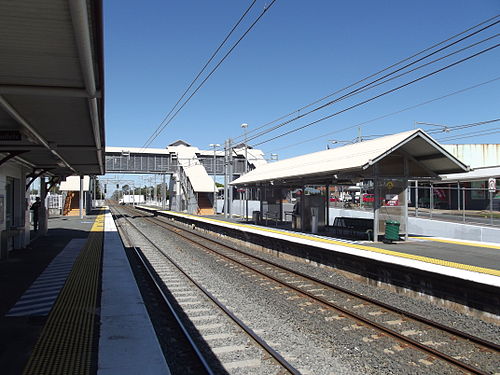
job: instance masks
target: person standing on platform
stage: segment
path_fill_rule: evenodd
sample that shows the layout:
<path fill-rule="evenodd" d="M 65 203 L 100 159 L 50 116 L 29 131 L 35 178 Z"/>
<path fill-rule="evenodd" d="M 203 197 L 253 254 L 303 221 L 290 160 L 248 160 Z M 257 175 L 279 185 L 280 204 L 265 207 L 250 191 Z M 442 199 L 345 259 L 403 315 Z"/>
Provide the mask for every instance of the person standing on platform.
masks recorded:
<path fill-rule="evenodd" d="M 40 199 L 39 197 L 36 197 L 36 199 L 34 203 L 32 204 L 30 209 L 33 211 L 33 217 L 34 231 L 38 231 L 39 213 L 41 204 Z"/>

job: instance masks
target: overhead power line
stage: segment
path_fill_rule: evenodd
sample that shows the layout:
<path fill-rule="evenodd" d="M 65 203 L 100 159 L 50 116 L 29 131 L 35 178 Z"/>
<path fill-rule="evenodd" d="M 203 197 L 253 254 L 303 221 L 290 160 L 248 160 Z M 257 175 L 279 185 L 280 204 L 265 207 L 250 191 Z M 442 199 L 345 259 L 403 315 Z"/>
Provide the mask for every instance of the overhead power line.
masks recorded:
<path fill-rule="evenodd" d="M 353 105 L 329 115 L 314 121 L 276 136 L 252 145 L 254 147 L 271 141 L 293 133 L 315 124 L 343 113 L 365 104 L 379 98 L 401 89 L 422 80 L 441 72 L 445 70 L 469 60 L 482 54 L 492 50 L 500 46 L 500 43 L 490 47 L 468 56 L 436 70 L 389 90 Z"/>
<path fill-rule="evenodd" d="M 430 134 L 435 134 L 439 133 L 446 132 L 456 131 L 478 126 L 485 125 L 496 122 L 500 121 L 500 117 L 496 119 L 478 122 L 452 126 L 440 125 L 445 127 L 441 130 L 433 130 L 427 132 Z"/>
<path fill-rule="evenodd" d="M 199 90 L 212 75 L 239 44 L 253 28 L 264 15 L 272 6 L 277 0 L 272 0 L 270 4 L 266 6 L 256 19 L 247 29 L 243 34 L 233 45 L 229 50 L 221 59 L 202 81 L 191 94 L 184 102 L 173 114 L 168 121 L 164 122 L 159 129 L 154 137 L 145 144 L 142 148 L 149 146 L 161 133 L 166 126 L 172 122 L 172 121 L 191 99 Z"/>
<path fill-rule="evenodd" d="M 479 136 L 494 134 L 498 133 L 499 127 L 495 128 L 491 128 L 486 131 L 476 131 L 453 136 L 449 137 L 445 137 L 437 140 L 441 142 L 446 141 L 450 141 L 460 139 L 469 138 Z M 500 120 L 495 120 L 498 121 Z"/>
<path fill-rule="evenodd" d="M 413 69 L 402 73 L 396 76 L 389 78 L 384 81 L 378 82 L 382 77 L 375 80 L 367 84 L 349 92 L 337 98 L 326 103 L 307 112 L 300 114 L 293 118 L 283 122 L 248 138 L 248 142 L 273 131 L 299 119 L 303 118 L 319 110 L 326 108 L 326 107 L 371 89 L 412 72 L 447 57 L 490 39 L 491 39 L 499 35 L 498 34 L 482 41 L 478 42 L 447 55 Z M 393 74 L 393 72 L 383 76 L 387 77 Z"/>
<path fill-rule="evenodd" d="M 275 153 L 282 150 L 301 145 L 310 142 L 328 137 L 332 135 L 340 133 L 344 131 L 357 128 L 373 122 L 411 110 L 427 104 L 453 96 L 467 91 L 490 83 L 500 80 L 500 76 L 490 80 L 479 83 L 475 85 L 471 86 L 437 97 L 405 108 L 383 115 L 352 125 L 330 132 L 299 142 L 281 147 L 273 150 L 272 152 Z"/>
<path fill-rule="evenodd" d="M 175 104 L 161 122 L 153 133 L 148 139 L 145 143 L 145 146 L 148 142 L 156 137 L 158 132 L 162 125 L 168 118 L 195 83 L 215 57 L 230 37 L 246 16 L 251 9 L 255 4 L 257 0 L 253 0 L 249 6 L 229 32 L 224 39 L 215 50 L 207 61 L 202 68 L 191 82 L 180 97 Z"/>
<path fill-rule="evenodd" d="M 382 76 L 335 99 L 304 113 L 300 114 L 301 111 L 330 97 L 351 88 L 392 68 L 412 59 L 445 43 L 474 29 L 500 17 L 499 15 L 493 17 L 448 38 L 411 56 L 397 62 L 352 84 L 338 90 L 326 96 L 296 110 L 258 127 L 246 133 L 251 136 L 246 140 L 253 140 L 278 128 L 288 124 L 335 103 L 352 96 L 357 93 L 364 91 L 378 82 L 423 60 L 481 32 L 499 23 L 500 21 L 496 21 L 477 30 L 424 56 L 418 59 Z M 268 129 L 260 132 L 252 136 L 251 134 L 265 127 L 283 119 L 289 117 L 294 114 L 298 114 L 293 118 L 283 122 Z M 466 47 L 469 48 L 488 39 L 498 36 L 498 34 L 494 36 Z M 234 137 L 234 141 L 240 139 L 242 136 Z M 436 61 L 450 56 L 449 55 L 438 59 Z M 462 51 L 458 50 L 452 54 Z"/>

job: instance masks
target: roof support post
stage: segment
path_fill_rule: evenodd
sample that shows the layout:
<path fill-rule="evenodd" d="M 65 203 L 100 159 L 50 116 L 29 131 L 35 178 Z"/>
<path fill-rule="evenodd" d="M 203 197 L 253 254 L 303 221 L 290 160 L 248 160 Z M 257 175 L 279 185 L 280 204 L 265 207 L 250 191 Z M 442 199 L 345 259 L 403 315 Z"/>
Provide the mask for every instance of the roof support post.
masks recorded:
<path fill-rule="evenodd" d="M 409 190 L 408 186 L 409 186 L 408 182 L 409 170 L 409 159 L 405 154 L 404 159 L 404 172 L 403 191 L 404 202 L 403 211 L 405 227 L 405 241 L 409 240 L 408 239 L 408 226 L 409 222 L 408 217 L 408 200 L 409 196 L 408 191 Z"/>
<path fill-rule="evenodd" d="M 83 219 L 83 177 L 85 176 L 81 175 L 80 174 L 79 185 L 79 194 L 80 192 L 79 199 L 79 213 L 80 219 Z"/>
<path fill-rule="evenodd" d="M 374 212 L 373 233 L 373 242 L 378 242 L 379 226 L 379 221 L 380 199 L 380 182 L 378 177 L 375 177 L 374 181 L 374 197 L 373 208 Z"/>
<path fill-rule="evenodd" d="M 48 231 L 48 211 L 46 205 L 46 197 L 48 192 L 47 189 L 47 185 L 45 181 L 45 177 L 42 176 L 40 186 L 40 200 L 41 202 L 39 210 L 39 225 L 38 232 L 41 236 L 45 236 Z"/>
<path fill-rule="evenodd" d="M 379 214 L 381 201 L 380 197 L 380 193 L 379 164 L 375 163 L 373 167 L 373 173 L 374 177 L 373 181 L 374 187 L 374 196 L 373 209 L 374 213 L 373 232 L 373 242 L 378 242 L 379 228 Z"/>
<path fill-rule="evenodd" d="M 419 201 L 418 203 L 419 198 L 418 193 L 418 180 L 415 180 L 415 192 L 414 196 L 415 202 L 415 217 L 418 217 Z"/>
<path fill-rule="evenodd" d="M 325 204 L 326 208 L 326 227 L 330 226 L 329 225 L 329 212 L 330 204 L 329 206 L 330 198 L 330 185 L 328 184 L 327 183 L 325 187 L 326 193 L 326 200 Z M 361 202 L 361 198 L 360 196 L 360 200 Z"/>

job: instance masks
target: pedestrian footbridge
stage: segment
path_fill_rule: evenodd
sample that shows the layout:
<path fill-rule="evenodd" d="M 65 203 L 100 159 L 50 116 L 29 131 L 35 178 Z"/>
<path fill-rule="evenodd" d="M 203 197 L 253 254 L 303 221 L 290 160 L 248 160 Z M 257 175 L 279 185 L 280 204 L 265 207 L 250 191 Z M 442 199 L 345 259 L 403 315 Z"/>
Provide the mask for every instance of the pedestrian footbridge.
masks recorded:
<path fill-rule="evenodd" d="M 231 176 L 231 181 L 245 173 L 245 163 L 248 171 L 266 163 L 261 150 L 254 149 L 243 144 L 237 145 L 230 150 L 202 150 L 184 141 L 180 140 L 169 145 L 165 148 L 144 148 L 106 147 L 105 160 L 107 173 L 126 174 L 150 174 L 169 175 L 170 209 L 181 211 L 186 211 L 193 214 L 213 214 L 213 205 L 214 193 L 217 189 L 214 182 L 215 176 Z"/>

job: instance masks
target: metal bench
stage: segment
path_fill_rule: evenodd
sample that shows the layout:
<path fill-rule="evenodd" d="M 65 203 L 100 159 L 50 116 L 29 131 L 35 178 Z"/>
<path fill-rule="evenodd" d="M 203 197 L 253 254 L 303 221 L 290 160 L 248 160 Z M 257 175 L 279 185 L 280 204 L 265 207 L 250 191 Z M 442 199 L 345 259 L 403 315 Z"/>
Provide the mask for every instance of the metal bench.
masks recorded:
<path fill-rule="evenodd" d="M 264 212 L 263 216 L 263 220 L 264 218 L 267 226 L 268 224 L 268 220 L 273 220 L 275 221 L 275 225 L 276 227 L 279 221 L 280 221 L 280 217 L 279 212 L 269 211 L 265 212 Z"/>
<path fill-rule="evenodd" d="M 373 219 L 362 218 L 342 217 L 335 218 L 333 226 L 329 228 L 331 229 L 333 235 L 343 238 L 365 240 L 373 240 Z"/>

